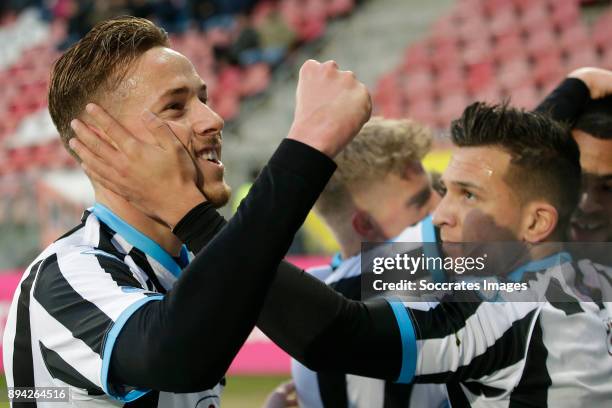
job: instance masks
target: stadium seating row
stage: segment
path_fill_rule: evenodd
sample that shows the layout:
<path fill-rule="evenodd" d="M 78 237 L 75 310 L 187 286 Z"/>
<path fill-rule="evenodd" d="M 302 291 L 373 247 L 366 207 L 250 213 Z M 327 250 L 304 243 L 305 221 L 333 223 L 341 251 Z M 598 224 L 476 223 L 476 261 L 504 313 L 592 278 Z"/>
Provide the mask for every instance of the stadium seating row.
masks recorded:
<path fill-rule="evenodd" d="M 459 115 L 468 102 L 475 100 L 498 101 L 508 97 L 516 105 L 527 108 L 533 108 L 538 100 L 552 89 L 566 73 L 578 67 L 593 65 L 612 68 L 612 11 L 603 13 L 591 28 L 583 22 L 580 15 L 581 0 L 463 0 L 457 2 L 452 11 L 435 22 L 428 37 L 407 47 L 400 65 L 379 79 L 374 97 L 376 111 L 384 116 L 395 117 L 409 116 L 440 129 L 447 128 L 451 120 Z"/>
<path fill-rule="evenodd" d="M 4 155 L 0 155 L 0 175 L 40 168 L 73 166 L 73 160 L 63 150 L 58 142 L 48 142 L 49 137 L 37 137 L 47 131 L 50 123 L 48 115 L 41 120 L 27 120 L 46 109 L 50 67 L 59 54 L 56 48 L 66 37 L 66 23 L 60 19 L 49 23 L 43 22 L 33 10 L 22 13 L 15 18 L 0 25 L 0 142 L 3 146 Z M 239 112 L 241 99 L 263 92 L 269 85 L 271 74 L 270 61 L 278 61 L 284 57 L 286 47 L 272 46 L 262 51 L 253 50 L 240 59 L 241 65 L 232 65 L 218 61 L 215 57 L 215 49 L 229 46 L 233 40 L 231 26 L 212 23 L 205 33 L 189 30 L 185 34 L 171 36 L 172 46 L 184 54 L 193 62 L 200 74 L 207 81 L 210 102 L 214 109 L 227 120 L 235 118 Z M 292 34 L 297 43 L 312 41 L 323 35 L 328 20 L 346 15 L 352 12 L 355 6 L 354 0 L 267 0 L 259 2 L 253 11 L 250 20 L 254 28 L 267 26 L 276 15 Z M 16 137 L 27 141 L 14 143 Z"/>

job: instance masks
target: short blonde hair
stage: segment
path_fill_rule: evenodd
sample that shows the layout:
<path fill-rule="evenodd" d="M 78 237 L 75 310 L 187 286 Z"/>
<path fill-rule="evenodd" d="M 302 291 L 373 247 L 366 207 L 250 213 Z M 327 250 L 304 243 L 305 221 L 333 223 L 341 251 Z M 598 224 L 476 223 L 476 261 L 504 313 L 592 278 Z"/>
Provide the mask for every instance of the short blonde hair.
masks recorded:
<path fill-rule="evenodd" d="M 114 91 L 128 71 L 133 62 L 151 48 L 169 46 L 168 34 L 149 20 L 128 16 L 122 16 L 98 23 L 81 39 L 67 50 L 54 64 L 51 75 L 48 99 L 50 115 L 66 148 L 74 156 L 74 152 L 68 147 L 68 141 L 75 135 L 69 123 L 81 114 L 88 102 L 97 102 L 103 92 L 109 93 Z"/>
<path fill-rule="evenodd" d="M 342 212 L 350 203 L 350 189 L 364 187 L 374 182 L 381 180 L 389 174 L 395 174 L 403 178 L 407 164 L 421 161 L 432 145 L 432 133 L 427 127 L 409 119 L 387 119 L 380 117 L 374 117 L 364 125 L 360 132 L 335 159 L 338 168 L 328 183 L 316 204 L 316 210 L 326 219 Z"/>

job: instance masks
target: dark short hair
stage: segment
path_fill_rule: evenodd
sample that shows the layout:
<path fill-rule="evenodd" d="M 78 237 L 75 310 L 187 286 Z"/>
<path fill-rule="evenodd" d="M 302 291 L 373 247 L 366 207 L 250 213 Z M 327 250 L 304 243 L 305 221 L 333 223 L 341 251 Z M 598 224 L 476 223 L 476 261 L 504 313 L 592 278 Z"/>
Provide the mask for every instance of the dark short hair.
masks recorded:
<path fill-rule="evenodd" d="M 477 101 L 467 107 L 460 118 L 451 123 L 451 141 L 459 147 L 496 146 L 508 152 L 511 156 L 511 168 L 506 176 L 506 181 L 525 202 L 534 199 L 545 199 L 557 209 L 559 217 L 557 231 L 564 231 L 578 202 L 580 190 L 581 174 L 579 149 L 568 128 L 545 115 L 511 107 L 507 103 L 491 105 Z"/>
<path fill-rule="evenodd" d="M 612 96 L 590 101 L 585 107 L 582 113 L 575 124 L 574 128 L 582 131 L 600 139 L 612 139 Z"/>
<path fill-rule="evenodd" d="M 68 141 L 75 135 L 70 126 L 70 121 L 80 115 L 88 102 L 97 102 L 102 92 L 110 92 L 114 91 L 130 68 L 131 63 L 151 48 L 169 45 L 167 33 L 148 20 L 129 16 L 123 16 L 100 22 L 80 40 L 66 51 L 55 63 L 52 69 L 49 92 L 49 110 L 53 121 L 65 146 L 69 150 Z"/>

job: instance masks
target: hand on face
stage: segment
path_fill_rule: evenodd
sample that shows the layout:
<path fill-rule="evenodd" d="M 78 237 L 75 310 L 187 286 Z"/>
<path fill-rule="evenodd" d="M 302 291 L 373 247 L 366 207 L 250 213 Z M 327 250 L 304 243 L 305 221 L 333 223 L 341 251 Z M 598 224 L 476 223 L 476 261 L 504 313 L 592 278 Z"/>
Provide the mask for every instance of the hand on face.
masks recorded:
<path fill-rule="evenodd" d="M 354 138 L 361 128 L 370 117 L 371 111 L 371 102 L 369 94 L 365 86 L 357 80 L 352 72 L 339 70 L 337 64 L 333 61 L 322 63 L 312 60 L 308 60 L 303 65 L 300 71 L 296 94 L 296 106 L 294 120 L 288 137 L 297 140 L 313 147 L 329 156 L 333 157 Z"/>
<path fill-rule="evenodd" d="M 145 126 L 153 136 L 156 143 L 151 145 L 136 138 L 102 108 L 94 104 L 89 104 L 86 109 L 93 122 L 87 124 L 77 119 L 70 124 L 78 137 L 70 140 L 70 146 L 82 160 L 82 167 L 91 179 L 128 201 L 142 212 L 172 228 L 192 208 L 206 199 L 197 187 L 201 176 L 188 152 L 166 123 L 147 110 L 142 116 Z M 114 145 L 104 140 L 97 132 L 103 133 Z"/>

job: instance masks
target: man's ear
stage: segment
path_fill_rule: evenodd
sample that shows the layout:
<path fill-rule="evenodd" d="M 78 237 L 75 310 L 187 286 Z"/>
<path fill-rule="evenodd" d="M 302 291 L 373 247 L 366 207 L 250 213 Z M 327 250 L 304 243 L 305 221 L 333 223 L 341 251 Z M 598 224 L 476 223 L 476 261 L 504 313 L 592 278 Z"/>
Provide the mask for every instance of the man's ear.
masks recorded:
<path fill-rule="evenodd" d="M 532 243 L 536 243 L 545 241 L 553 235 L 558 224 L 559 215 L 557 209 L 552 205 L 544 201 L 533 201 L 526 205 L 525 210 L 524 208 L 525 219 L 523 224 L 522 233 L 523 240 Z"/>
<path fill-rule="evenodd" d="M 362 240 L 369 241 L 378 241 L 380 236 L 378 227 L 370 215 L 366 211 L 360 210 L 355 210 L 352 216 L 351 221 L 353 229 L 356 233 Z"/>

